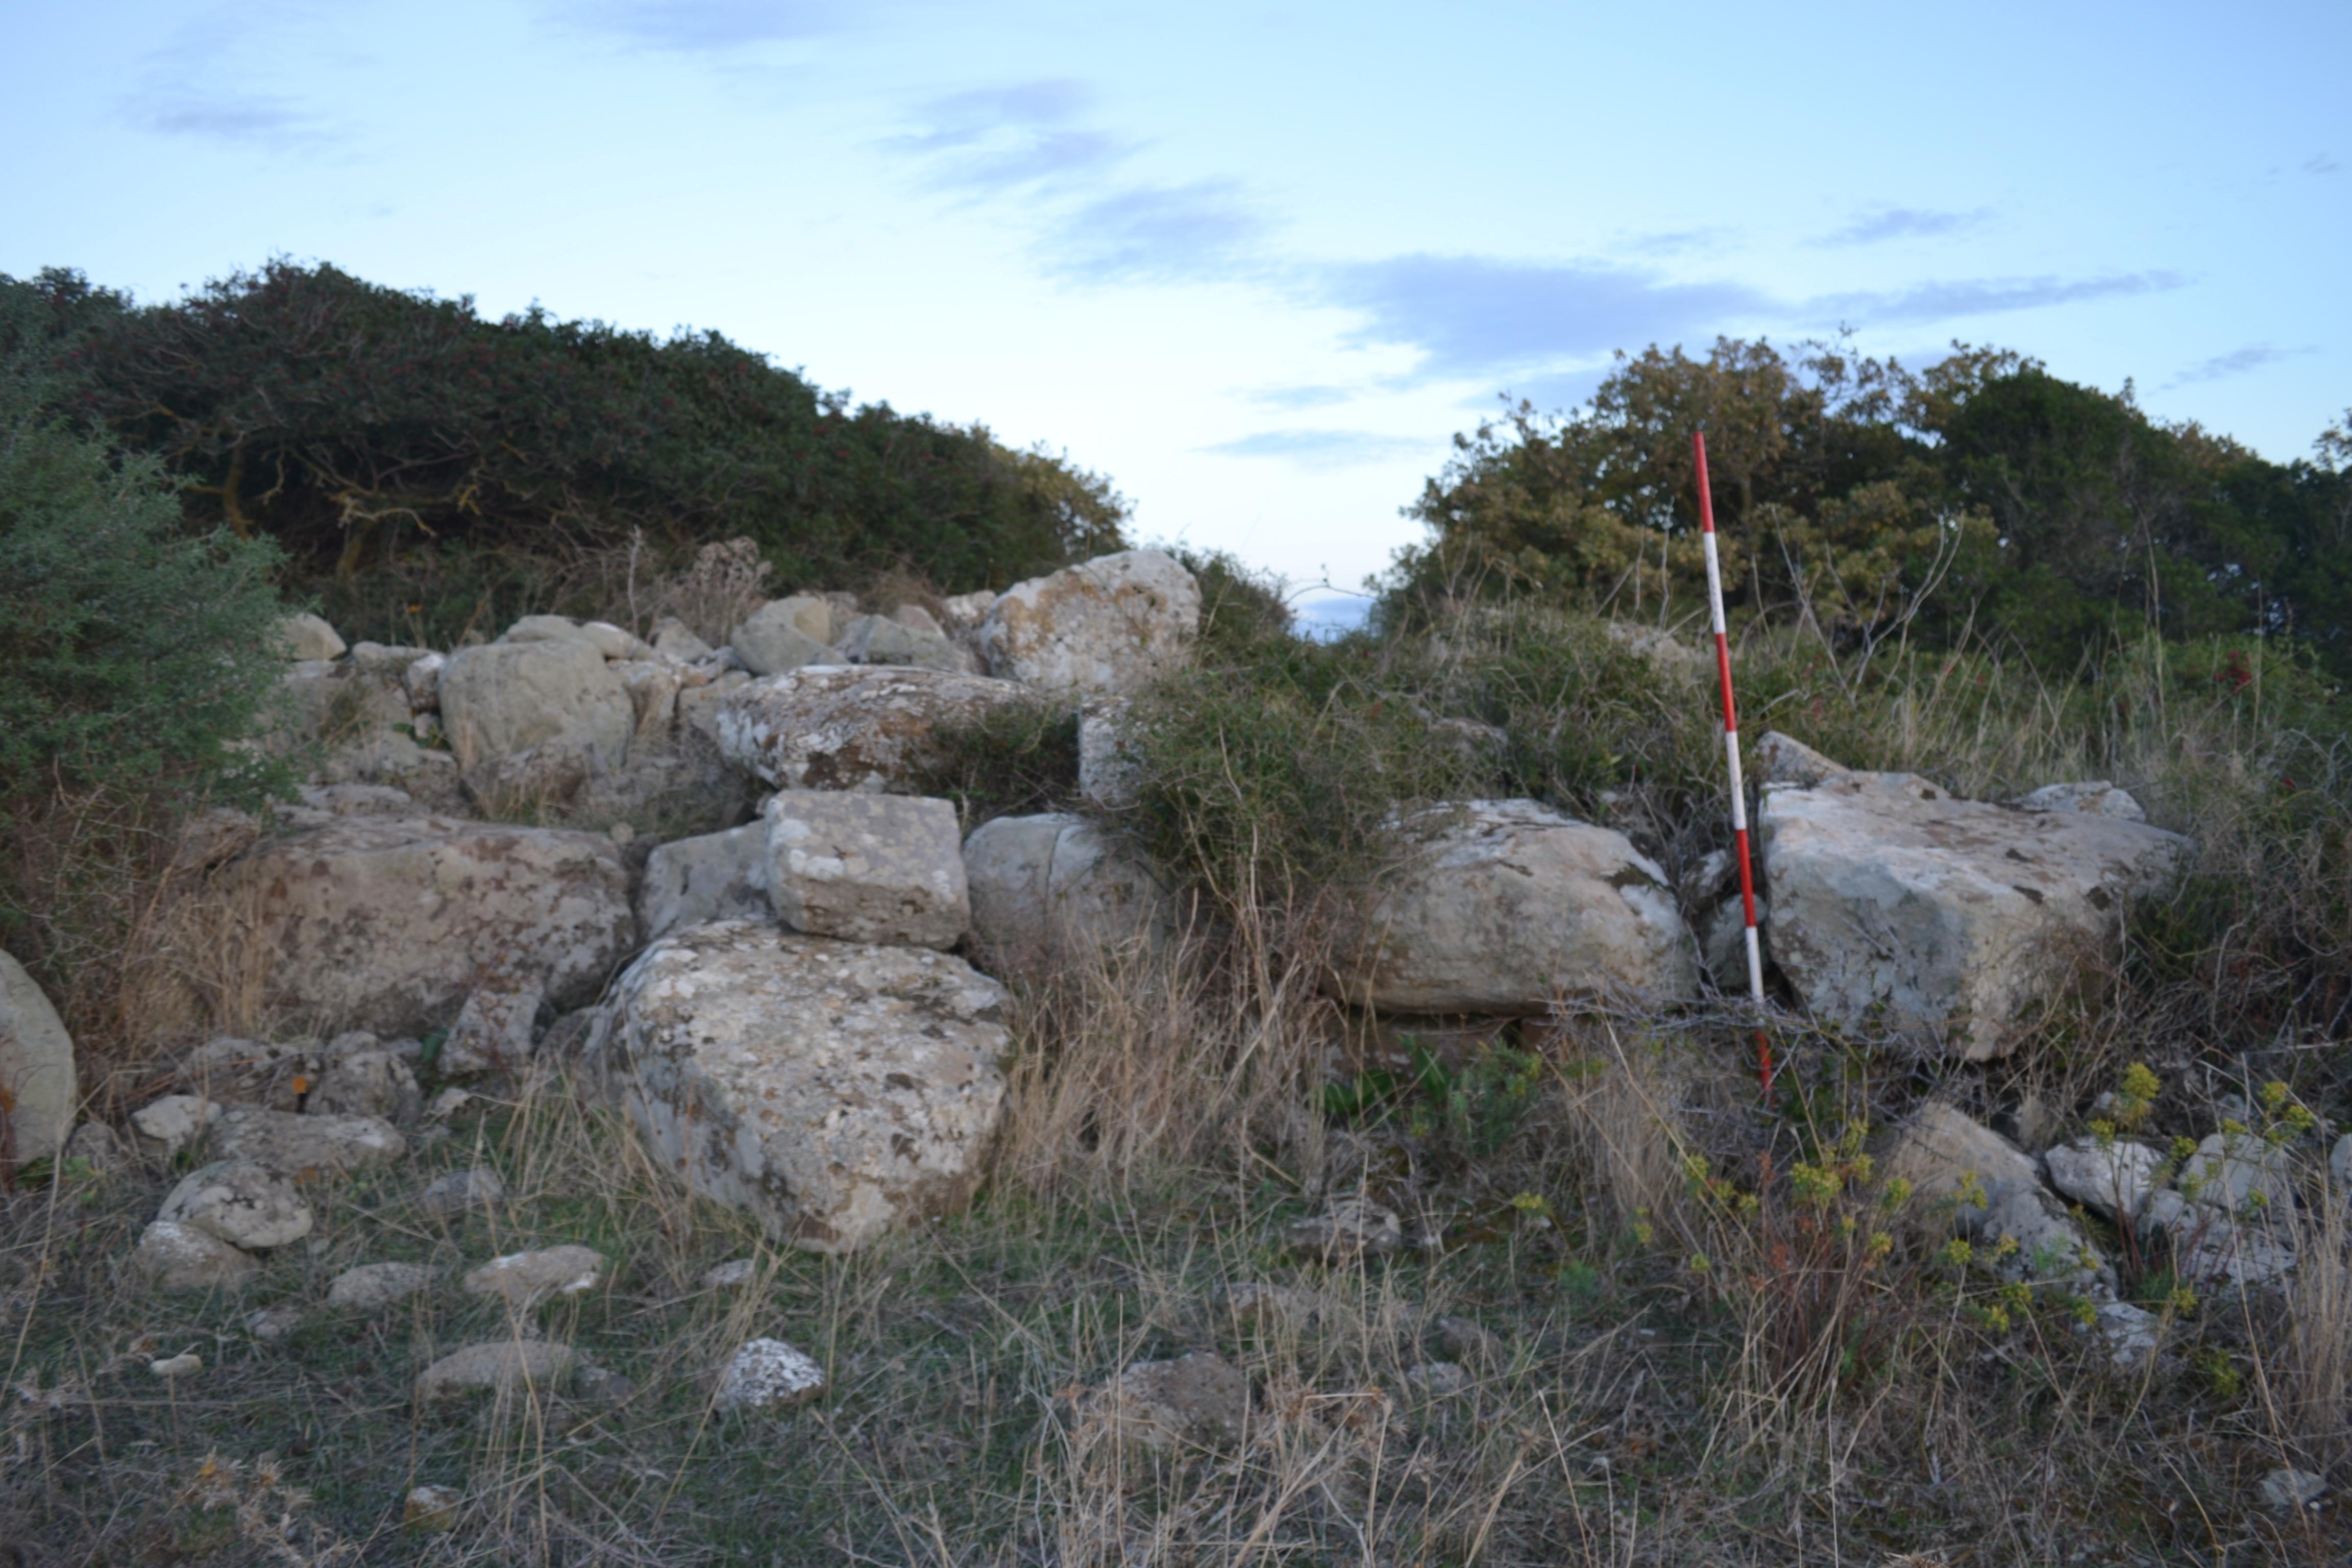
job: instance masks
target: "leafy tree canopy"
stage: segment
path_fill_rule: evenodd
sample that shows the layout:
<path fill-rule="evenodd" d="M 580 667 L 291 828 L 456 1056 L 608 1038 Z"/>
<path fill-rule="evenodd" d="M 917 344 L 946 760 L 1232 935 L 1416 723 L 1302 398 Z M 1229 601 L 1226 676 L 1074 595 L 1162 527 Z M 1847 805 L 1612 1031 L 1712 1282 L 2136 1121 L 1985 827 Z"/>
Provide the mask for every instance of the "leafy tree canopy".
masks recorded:
<path fill-rule="evenodd" d="M 1950 642 L 1972 632 L 1998 637 L 2042 660 L 2069 664 L 2126 621 L 2154 623 L 2170 637 L 2297 632 L 2343 674 L 2352 670 L 2352 420 L 2321 438 L 2316 459 L 2278 466 L 2196 426 L 2152 421 L 2131 397 L 2063 382 L 2020 353 L 1963 346 L 1923 372 L 1815 341 L 1790 349 L 1725 338 L 1699 360 L 1677 349 L 1625 355 L 1584 408 L 1548 416 L 1523 401 L 1455 441 L 1455 456 L 1405 512 L 1430 529 L 1428 542 L 1400 552 L 1383 613 L 1409 616 L 1433 595 L 1557 596 L 1652 616 L 1703 613 L 1704 580 L 1689 433 L 1705 429 L 1730 607 L 1738 617 L 1795 618 L 1845 640 L 1878 638 L 1896 629 Z"/>
<path fill-rule="evenodd" d="M 1006 583 L 1118 544 L 1125 507 L 1106 480 L 1044 453 L 1007 449 L 981 427 L 961 428 L 824 391 L 714 332 L 656 337 L 532 311 L 489 321 L 471 303 L 380 287 L 334 268 L 278 262 L 212 283 L 177 301 L 142 307 L 69 271 L 0 281 L 18 329 L 54 371 L 58 408 L 159 462 L 182 484 L 191 520 L 278 541 L 301 580 L 327 588 L 370 573 L 399 574 L 434 557 L 503 552 L 558 561 L 638 536 L 674 552 L 696 540 L 751 536 L 786 584 L 830 586 L 895 565 L 957 588 Z"/>

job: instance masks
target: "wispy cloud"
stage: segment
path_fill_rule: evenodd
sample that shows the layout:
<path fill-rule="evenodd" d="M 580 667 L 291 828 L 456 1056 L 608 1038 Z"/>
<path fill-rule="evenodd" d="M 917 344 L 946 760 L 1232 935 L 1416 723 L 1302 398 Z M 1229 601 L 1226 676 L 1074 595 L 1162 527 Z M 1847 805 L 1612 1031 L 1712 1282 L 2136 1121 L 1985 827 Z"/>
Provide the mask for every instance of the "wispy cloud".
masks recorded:
<path fill-rule="evenodd" d="M 1230 274 L 1242 266 L 1246 247 L 1262 235 L 1265 226 L 1236 181 L 1211 180 L 1179 185 L 1140 186 L 1113 193 L 1081 207 L 1057 227 L 1050 267 L 1055 272 L 1093 282 L 1170 281 Z"/>
<path fill-rule="evenodd" d="M 1517 367 L 1539 365 L 1648 342 L 1727 329 L 1769 309 L 1769 300 L 1738 283 L 1672 283 L 1647 272 L 1588 266 L 1512 262 L 1490 258 L 1423 255 L 1332 268 L 1320 279 L 1324 302 L 1360 309 L 1367 320 L 1355 335 L 1357 342 L 1406 345 L 1422 351 L 1421 374 L 1485 376 Z"/>
<path fill-rule="evenodd" d="M 2053 277 L 1937 280 L 1887 291 L 1857 291 L 1822 297 L 1807 303 L 1804 310 L 1813 320 L 1891 324 L 1917 324 L 1971 316 L 2022 310 L 2166 291 L 2184 287 L 2189 280 L 2176 272 L 2154 271 L 2073 279 Z"/>
<path fill-rule="evenodd" d="M 1258 432 L 1240 438 L 1199 448 L 1206 454 L 1236 458 L 1281 459 L 1318 471 L 1360 466 L 1403 454 L 1429 451 L 1435 444 L 1426 439 L 1351 430 L 1286 429 Z"/>
<path fill-rule="evenodd" d="M 1336 405 L 1351 400 L 1358 394 L 1346 387 L 1325 384 L 1256 389 L 1243 395 L 1247 401 L 1257 405 L 1285 410 L 1300 410 Z"/>
<path fill-rule="evenodd" d="M 2272 364 L 2317 353 L 2315 346 L 2284 351 L 2268 344 L 2248 346 L 2206 360 L 2178 374 L 2166 386 L 2172 387 L 2218 380 L 2258 370 Z"/>
<path fill-rule="evenodd" d="M 969 91 L 932 101 L 918 113 L 926 129 L 890 139 L 886 144 L 893 151 L 929 162 L 934 184 L 993 189 L 1067 176 L 1109 165 L 1130 150 L 1129 144 L 1107 132 L 1068 124 L 1093 100 L 1089 85 L 1071 79 L 1050 79 L 1003 88 Z"/>
<path fill-rule="evenodd" d="M 2324 152 L 2315 155 L 2302 165 L 2303 173 L 2317 175 L 2332 174 L 2340 171 L 2342 165 L 2330 154 Z"/>
<path fill-rule="evenodd" d="M 1875 244 L 1896 239 L 1937 237 L 1958 234 L 1977 226 L 1990 216 L 1988 208 L 1969 212 L 1949 212 L 1882 205 L 1861 213 L 1843 227 L 1812 242 L 1823 247 L 1846 247 Z"/>
<path fill-rule="evenodd" d="M 852 0 L 576 0 L 554 7 L 557 21 L 579 28 L 608 33 L 646 47 L 691 53 L 718 53 L 762 43 L 802 38 L 839 31 L 870 9 Z"/>
<path fill-rule="evenodd" d="M 125 118 L 136 127 L 161 135 L 192 138 L 275 152 L 311 151 L 346 139 L 344 130 L 290 98 L 268 94 L 219 94 L 205 96 L 168 92 L 140 95 L 122 105 Z"/>

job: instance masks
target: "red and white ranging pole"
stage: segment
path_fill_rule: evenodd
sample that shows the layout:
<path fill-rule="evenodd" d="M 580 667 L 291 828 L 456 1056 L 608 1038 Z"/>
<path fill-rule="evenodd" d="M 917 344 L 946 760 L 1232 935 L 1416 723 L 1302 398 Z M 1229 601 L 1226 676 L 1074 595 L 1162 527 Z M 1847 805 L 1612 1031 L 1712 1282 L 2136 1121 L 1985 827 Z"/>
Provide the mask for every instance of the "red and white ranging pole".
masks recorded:
<path fill-rule="evenodd" d="M 1741 763 L 1717 534 L 1712 513 L 1711 494 L 1703 431 L 1694 431 L 1694 449 L 1699 509 L 1712 627 L 1716 645 L 1733 825 L 1744 915 L 1744 937 L 1751 1000 L 1761 1016 L 1765 1000 Z M 1766 1094 L 1770 1090 L 1774 1071 L 1769 1042 L 1760 1024 L 1756 1033 L 1759 1076 Z"/>

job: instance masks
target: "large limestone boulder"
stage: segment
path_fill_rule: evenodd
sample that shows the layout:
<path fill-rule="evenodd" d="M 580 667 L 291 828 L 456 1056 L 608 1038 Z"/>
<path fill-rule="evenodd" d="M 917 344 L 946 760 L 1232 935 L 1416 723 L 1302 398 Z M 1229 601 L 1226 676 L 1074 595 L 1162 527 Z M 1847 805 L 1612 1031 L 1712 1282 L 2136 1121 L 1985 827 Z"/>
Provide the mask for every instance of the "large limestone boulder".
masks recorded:
<path fill-rule="evenodd" d="M 855 942 L 950 947 L 971 923 L 956 808 L 948 800 L 824 791 L 782 791 L 765 807 L 768 854 L 767 893 L 778 919 L 794 931 Z"/>
<path fill-rule="evenodd" d="M 1407 826 L 1423 839 L 1415 857 L 1345 929 L 1335 950 L 1334 989 L 1349 1002 L 1391 1013 L 1540 1013 L 1559 995 L 1623 994 L 1663 1000 L 1691 996 L 1698 985 L 1695 947 L 1661 869 L 1619 832 L 1572 819 L 1528 800 L 1484 801 L 1431 813 Z"/>
<path fill-rule="evenodd" d="M 636 907 L 641 935 L 648 942 L 709 921 L 766 918 L 771 911 L 768 891 L 768 827 L 765 820 L 712 834 L 675 840 L 655 848 L 647 861 L 638 890 Z"/>
<path fill-rule="evenodd" d="M 464 766 L 499 762 L 533 749 L 551 746 L 583 752 L 594 772 L 617 769 L 625 759 L 635 725 L 635 707 L 622 679 L 611 671 L 596 644 L 578 636 L 464 647 L 449 657 L 436 682 L 443 725 L 451 747 Z"/>
<path fill-rule="evenodd" d="M 957 671 L 967 668 L 963 653 L 942 631 L 908 624 L 905 619 L 868 615 L 854 619 L 844 633 L 841 644 L 842 657 L 853 664 L 909 666 Z"/>
<path fill-rule="evenodd" d="M 297 1191 L 292 1176 L 253 1163 L 221 1161 L 194 1171 L 172 1188 L 160 1208 L 156 1218 L 194 1227 L 242 1249 L 257 1250 L 285 1246 L 310 1234 L 314 1225 L 313 1212 Z"/>
<path fill-rule="evenodd" d="M 1035 973 L 1170 940 L 1177 926 L 1175 901 L 1139 857 L 1083 816 L 1059 813 L 995 818 L 974 830 L 963 845 L 963 864 L 970 892 L 974 945 L 990 966 L 1002 972 Z"/>
<path fill-rule="evenodd" d="M 735 629 L 730 641 L 737 655 L 752 674 L 764 677 L 812 664 L 837 664 L 843 661 L 832 643 L 832 608 L 824 598 L 814 595 L 795 595 L 765 603 Z"/>
<path fill-rule="evenodd" d="M 1035 700 L 1034 694 L 1013 682 L 959 673 L 899 667 L 814 666 L 782 673 L 736 689 L 719 700 L 718 721 L 720 747 L 728 758 L 776 788 L 904 793 L 915 787 L 919 770 L 938 756 L 938 736 L 941 731 L 971 726 L 1002 708 Z"/>
<path fill-rule="evenodd" d="M 294 661 L 313 662 L 340 658 L 346 651 L 346 644 L 331 624 L 314 614 L 300 613 L 287 617 L 281 624 L 280 640 L 288 658 Z"/>
<path fill-rule="evenodd" d="M 1774 961 L 1817 1017 L 1852 1026 L 1878 1016 L 1906 1034 L 1944 1040 L 1971 1061 L 2005 1055 L 2017 1023 L 2074 983 L 2084 957 L 2112 955 L 2119 946 L 2125 905 L 2171 885 L 2188 841 L 2144 824 L 2095 812 L 2029 811 L 1959 799 L 1915 774 L 1844 773 L 1811 787 L 1768 787 L 1758 816 L 1765 876 L 1770 890 L 1770 944 Z"/>
<path fill-rule="evenodd" d="M 56 1156 L 71 1131 L 79 1101 L 73 1044 L 54 1007 L 20 963 L 0 952 L 0 1116 L 5 1116 L 6 1142 L 0 1144 L 0 1157 L 19 1161 Z"/>
<path fill-rule="evenodd" d="M 358 816 L 257 845 L 215 872 L 216 888 L 249 915 L 265 1005 L 287 1016 L 392 1036 L 417 1034 L 446 1022 L 485 977 L 504 974 L 537 981 L 559 1009 L 587 1004 L 636 940 L 627 868 L 620 849 L 605 836 L 425 817 Z M 579 647 L 581 643 L 548 643 L 525 647 Z"/>
<path fill-rule="evenodd" d="M 971 1196 L 1000 1117 L 1005 1087 L 998 1064 L 1010 1041 L 996 1018 L 1005 990 L 953 957 L 926 949 L 872 946 L 797 935 L 769 924 L 727 921 L 696 926 L 651 947 L 617 982 L 597 1049 L 651 1150 L 697 1190 L 756 1215 L 771 1234 L 815 1251 L 846 1252 L 898 1223 L 957 1208 Z"/>
<path fill-rule="evenodd" d="M 1174 558 L 1160 551 L 1135 550 L 1107 555 L 1015 585 L 995 600 L 978 634 L 981 651 L 990 673 L 1066 695 L 1126 691 L 1187 658 L 1200 621 L 1201 595 L 1197 582 Z"/>

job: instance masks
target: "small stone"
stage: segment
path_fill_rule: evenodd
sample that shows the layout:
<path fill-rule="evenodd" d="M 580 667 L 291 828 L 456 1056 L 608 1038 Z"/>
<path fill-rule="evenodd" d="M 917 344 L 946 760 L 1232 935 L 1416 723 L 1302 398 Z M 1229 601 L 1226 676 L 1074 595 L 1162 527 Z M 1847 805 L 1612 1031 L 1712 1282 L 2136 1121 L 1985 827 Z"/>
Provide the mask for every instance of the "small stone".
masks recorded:
<path fill-rule="evenodd" d="M 575 1398 L 583 1402 L 612 1405 L 623 1403 L 635 1394 L 636 1387 L 632 1379 L 608 1369 L 591 1366 L 582 1369 L 574 1377 L 572 1393 Z"/>
<path fill-rule="evenodd" d="M 1249 1415 L 1249 1381 L 1240 1370 L 1213 1352 L 1192 1352 L 1172 1361 L 1130 1363 L 1108 1388 L 1104 1408 L 1121 1436 L 1157 1449 L 1188 1444 L 1218 1446 L 1240 1440 Z"/>
<path fill-rule="evenodd" d="M 437 1120 L 446 1119 L 475 1098 L 470 1092 L 460 1087 L 451 1086 L 440 1090 L 429 1107 L 429 1115 Z"/>
<path fill-rule="evenodd" d="M 1408 1369 L 1403 1375 L 1408 1387 L 1427 1398 L 1448 1398 L 1465 1393 L 1471 1385 L 1472 1379 L 1465 1368 L 1455 1363 L 1441 1361 L 1423 1363 Z"/>
<path fill-rule="evenodd" d="M 1403 1243 L 1402 1221 L 1392 1211 L 1360 1197 L 1346 1196 L 1330 1200 L 1323 1214 L 1293 1224 L 1285 1234 L 1292 1249 L 1335 1260 L 1393 1251 Z"/>
<path fill-rule="evenodd" d="M 2175 1185 L 2194 1201 L 2221 1207 L 2246 1219 L 2287 1215 L 2294 1209 L 2291 1171 L 2285 1152 L 2250 1133 L 2216 1133 L 2206 1138 L 2182 1167 Z"/>
<path fill-rule="evenodd" d="M 2160 1320 L 2154 1314 L 2127 1302 L 2111 1301 L 2100 1304 L 2096 1309 L 2095 1330 L 2107 1345 L 2113 1364 L 2122 1369 L 2135 1369 L 2143 1363 L 2158 1350 Z"/>
<path fill-rule="evenodd" d="M 755 1263 L 750 1259 L 734 1259 L 715 1266 L 704 1273 L 700 1280 L 705 1289 L 727 1289 L 741 1287 L 751 1282 L 755 1272 Z"/>
<path fill-rule="evenodd" d="M 463 1499 L 458 1489 L 445 1486 L 429 1485 L 415 1488 L 407 1494 L 403 1510 L 403 1527 L 423 1533 L 446 1532 L 456 1526 Z"/>
<path fill-rule="evenodd" d="M 87 1121 L 75 1128 L 67 1140 L 61 1160 L 69 1173 L 76 1161 L 89 1175 L 102 1175 L 121 1168 L 128 1159 L 128 1152 L 111 1128 L 102 1121 Z"/>
<path fill-rule="evenodd" d="M 163 1162 L 169 1162 L 210 1128 L 222 1113 L 222 1107 L 200 1095 L 176 1094 L 162 1097 L 131 1114 L 131 1124 L 143 1152 Z"/>
<path fill-rule="evenodd" d="M 2326 1485 L 2323 1476 L 2291 1468 L 2278 1468 L 2268 1472 L 2260 1482 L 2260 1494 L 2266 1506 L 2282 1509 L 2301 1508 L 2316 1502 L 2326 1492 Z"/>
<path fill-rule="evenodd" d="M 303 1115 L 253 1107 L 235 1107 L 223 1113 L 212 1134 L 212 1150 L 223 1158 L 245 1161 L 301 1179 L 341 1173 L 400 1158 L 406 1153 L 406 1141 L 390 1122 L 373 1116 Z"/>
<path fill-rule="evenodd" d="M 242 1249 L 256 1250 L 285 1246 L 310 1234 L 315 1222 L 311 1210 L 297 1192 L 290 1178 L 254 1163 L 223 1160 L 203 1167 L 177 1184 L 164 1200 L 156 1218 L 191 1226 Z"/>
<path fill-rule="evenodd" d="M 1320 1316 L 1327 1303 L 1319 1293 L 1305 1289 L 1262 1282 L 1239 1282 L 1224 1287 L 1220 1298 L 1224 1308 L 1240 1324 L 1262 1332 L 1300 1329 Z"/>
<path fill-rule="evenodd" d="M 390 1262 L 358 1266 L 338 1276 L 329 1286 L 328 1305 L 372 1312 L 394 1304 L 428 1289 L 436 1273 L 428 1266 L 408 1263 Z"/>
<path fill-rule="evenodd" d="M 595 1251 L 575 1244 L 543 1250 L 528 1251 L 498 1258 L 467 1273 L 461 1283 L 471 1295 L 499 1297 L 517 1308 L 528 1307 L 547 1299 L 582 1294 L 594 1288 L 603 1279 L 606 1261 Z"/>
<path fill-rule="evenodd" d="M 575 1363 L 576 1354 L 570 1347 L 543 1341 L 512 1340 L 477 1343 L 464 1347 L 433 1363 L 417 1377 L 417 1399 L 427 1403 L 488 1390 L 505 1392 L 519 1387 L 545 1390 L 559 1384 Z"/>
<path fill-rule="evenodd" d="M 155 1376 L 170 1381 L 191 1377 L 202 1372 L 204 1363 L 200 1356 L 190 1351 L 169 1358 L 153 1361 L 149 1363 L 149 1371 Z"/>
<path fill-rule="evenodd" d="M 824 1370 L 815 1361 L 785 1342 L 762 1337 L 747 1342 L 738 1350 L 723 1373 L 714 1405 L 720 1411 L 772 1408 L 797 1404 L 819 1395 L 826 1386 Z"/>
<path fill-rule="evenodd" d="M 449 1173 L 433 1181 L 418 1194 L 418 1206 L 428 1215 L 451 1217 L 476 1209 L 488 1209 L 503 1201 L 507 1195 L 502 1181 L 495 1171 L 479 1166 L 458 1172 Z"/>
<path fill-rule="evenodd" d="M 254 1338 L 267 1343 L 281 1342 L 294 1332 L 304 1320 L 300 1309 L 289 1303 L 253 1311 L 245 1320 L 247 1331 Z"/>
<path fill-rule="evenodd" d="M 283 655 L 291 663 L 339 659 L 347 650 L 347 646 L 330 623 L 314 614 L 300 613 L 286 617 L 281 624 L 280 638 Z"/>
<path fill-rule="evenodd" d="M 1492 1369 L 1500 1365 L 1507 1357 L 1504 1340 L 1474 1321 L 1457 1316 L 1440 1316 L 1433 1323 L 1437 1343 L 1446 1360 L 1466 1366 Z"/>
<path fill-rule="evenodd" d="M 165 1289 L 199 1289 L 242 1285 L 258 1271 L 258 1265 L 244 1252 L 207 1232 L 175 1221 L 159 1220 L 147 1226 L 130 1260 L 131 1267 Z"/>
<path fill-rule="evenodd" d="M 2105 1216 L 2130 1219 L 2136 1216 L 2148 1192 L 2155 1186 L 2161 1156 L 2147 1145 L 2127 1141 L 2102 1142 L 2095 1137 L 2083 1137 L 2048 1150 L 2044 1157 L 2052 1185 L 2062 1194 Z"/>
<path fill-rule="evenodd" d="M 543 999 L 542 989 L 531 984 L 509 986 L 481 987 L 471 993 L 445 1038 L 435 1065 L 444 1076 L 457 1077 L 509 1072 L 522 1066 L 530 1058 L 535 1019 Z"/>
<path fill-rule="evenodd" d="M 2352 1190 L 2352 1133 L 2347 1133 L 2336 1142 L 2332 1150 L 2328 1161 L 2328 1169 L 2332 1184 L 2339 1195 Z"/>
<path fill-rule="evenodd" d="M 346 1054 L 328 1067 L 303 1103 L 305 1113 L 373 1117 L 399 1125 L 415 1121 L 421 1104 L 421 1093 L 408 1064 L 392 1051 L 372 1048 Z M 373 1043 L 374 1036 L 362 1037 Z"/>

